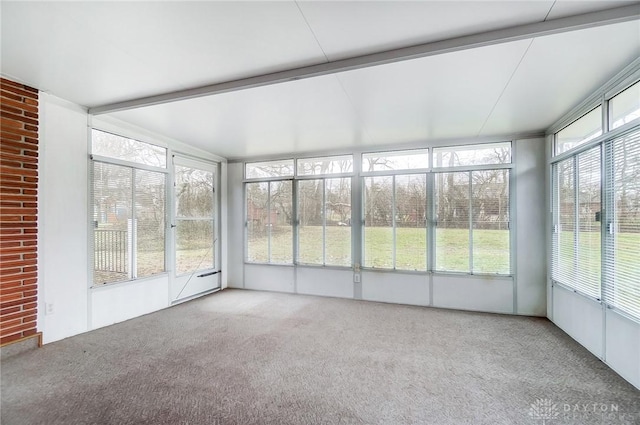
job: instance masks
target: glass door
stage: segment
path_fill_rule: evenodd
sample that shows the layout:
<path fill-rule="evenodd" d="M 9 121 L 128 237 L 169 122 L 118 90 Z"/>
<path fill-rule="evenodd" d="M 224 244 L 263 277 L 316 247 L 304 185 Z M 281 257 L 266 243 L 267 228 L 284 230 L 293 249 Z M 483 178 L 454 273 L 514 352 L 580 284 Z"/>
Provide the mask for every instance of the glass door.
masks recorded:
<path fill-rule="evenodd" d="M 171 301 L 175 302 L 201 293 L 220 288 L 220 281 L 218 254 L 218 238 L 217 165 L 174 156 L 174 190 L 175 207 L 171 227 L 173 232 L 174 250 L 174 263 L 171 290 Z"/>

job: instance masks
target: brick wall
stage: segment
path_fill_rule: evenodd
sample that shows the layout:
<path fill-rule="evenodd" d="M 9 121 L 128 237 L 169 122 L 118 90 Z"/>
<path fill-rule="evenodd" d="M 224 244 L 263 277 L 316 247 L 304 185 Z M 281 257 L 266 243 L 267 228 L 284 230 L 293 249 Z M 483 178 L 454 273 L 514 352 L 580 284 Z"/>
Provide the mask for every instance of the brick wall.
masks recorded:
<path fill-rule="evenodd" d="M 0 276 L 0 344 L 10 342 L 36 333 L 37 305 L 37 203 L 38 177 L 38 91 L 33 88 L 1 78 L 0 83 Z"/>

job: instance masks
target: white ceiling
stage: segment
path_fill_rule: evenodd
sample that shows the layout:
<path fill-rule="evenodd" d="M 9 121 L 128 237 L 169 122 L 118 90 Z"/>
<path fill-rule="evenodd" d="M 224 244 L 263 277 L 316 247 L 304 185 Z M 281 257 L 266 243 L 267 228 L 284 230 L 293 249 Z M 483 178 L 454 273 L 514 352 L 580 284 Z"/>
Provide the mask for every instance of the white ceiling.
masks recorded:
<path fill-rule="evenodd" d="M 495 29 L 625 5 L 627 1 L 542 1 L 401 2 L 21 2 L 1 1 L 2 74 L 84 106 L 94 106 L 247 77 Z M 488 137 L 543 130 L 640 54 L 640 21 L 634 21 L 357 70 L 332 75 L 120 112 L 113 116 L 230 159 L 379 145 L 426 144 L 435 139 Z"/>

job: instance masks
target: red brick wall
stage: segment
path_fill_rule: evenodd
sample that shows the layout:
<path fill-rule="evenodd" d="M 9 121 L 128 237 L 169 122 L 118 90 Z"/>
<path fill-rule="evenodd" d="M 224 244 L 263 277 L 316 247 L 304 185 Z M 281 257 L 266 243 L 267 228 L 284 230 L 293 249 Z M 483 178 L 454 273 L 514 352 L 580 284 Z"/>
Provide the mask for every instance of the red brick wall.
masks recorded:
<path fill-rule="evenodd" d="M 38 90 L 0 77 L 0 277 L 0 344 L 10 342 L 36 333 L 37 303 L 37 202 L 38 178 Z"/>

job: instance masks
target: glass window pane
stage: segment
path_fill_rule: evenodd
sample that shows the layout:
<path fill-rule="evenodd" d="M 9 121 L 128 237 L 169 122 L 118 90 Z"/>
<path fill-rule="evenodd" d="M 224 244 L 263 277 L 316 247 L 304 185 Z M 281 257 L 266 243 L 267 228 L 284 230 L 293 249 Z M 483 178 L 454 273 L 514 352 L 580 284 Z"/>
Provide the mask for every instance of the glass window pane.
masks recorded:
<path fill-rule="evenodd" d="M 214 251 L 213 247 L 214 235 L 214 224 L 213 220 L 177 220 L 176 227 L 176 275 L 188 274 L 200 270 L 210 269 L 214 268 Z"/>
<path fill-rule="evenodd" d="M 270 240 L 270 262 L 275 263 L 284 263 L 289 264 L 293 263 L 293 230 L 292 226 L 293 222 L 292 217 L 292 181 L 278 181 L 274 182 L 270 182 L 270 197 L 269 208 L 268 225 Z"/>
<path fill-rule="evenodd" d="M 323 180 L 303 180 L 298 182 L 298 209 L 299 219 L 298 242 L 298 262 L 305 264 L 323 264 L 323 217 L 324 213 L 323 208 Z"/>
<path fill-rule="evenodd" d="M 340 156 L 315 158 L 297 159 L 297 175 L 322 175 L 346 173 L 351 173 L 353 169 L 353 159 L 352 155 L 346 155 Z"/>
<path fill-rule="evenodd" d="M 435 239 L 435 269 L 439 271 L 446 271 L 469 272 L 469 172 L 455 172 L 453 173 L 439 173 L 435 175 L 435 194 L 437 225 Z"/>
<path fill-rule="evenodd" d="M 364 266 L 368 267 L 385 268 L 393 268 L 393 178 L 390 176 L 382 177 L 369 177 L 364 179 L 364 217 L 365 221 L 364 232 Z"/>
<path fill-rule="evenodd" d="M 214 181 L 213 172 L 190 167 L 176 166 L 175 171 L 176 211 L 176 217 L 183 218 L 210 218 L 214 216 Z"/>
<path fill-rule="evenodd" d="M 136 267 L 135 277 L 145 277 L 165 271 L 165 196 L 166 192 L 165 181 L 165 174 L 156 172 L 141 170 L 134 170 L 135 178 L 135 213 Z"/>
<path fill-rule="evenodd" d="M 265 263 L 269 261 L 269 237 L 268 202 L 269 198 L 268 193 L 268 189 L 269 183 L 264 182 L 262 183 L 247 183 L 246 187 L 247 229 L 247 261 Z"/>
<path fill-rule="evenodd" d="M 92 153 L 98 155 L 109 157 L 151 166 L 166 168 L 166 162 L 167 150 L 161 147 L 94 129 L 92 129 Z"/>
<path fill-rule="evenodd" d="M 472 172 L 472 208 L 473 234 L 473 273 L 484 273 L 510 274 L 509 206 L 509 169 L 485 170 Z"/>
<path fill-rule="evenodd" d="M 594 109 L 560 131 L 556 135 L 556 154 L 560 154 L 585 143 L 601 135 L 602 133 L 602 108 L 599 106 Z"/>
<path fill-rule="evenodd" d="M 609 100 L 609 104 L 610 128 L 613 129 L 617 128 L 627 123 L 640 118 L 640 82 L 638 82 L 633 85 Z"/>
<path fill-rule="evenodd" d="M 422 150 L 412 150 L 385 152 L 367 153 L 362 155 L 363 162 L 362 169 L 363 172 L 385 171 L 393 170 L 425 169 L 429 167 L 428 149 Z"/>
<path fill-rule="evenodd" d="M 395 210 L 396 222 L 396 244 L 395 251 L 396 261 L 395 268 L 403 270 L 416 270 L 425 271 L 427 266 L 426 196 L 426 174 L 400 175 L 395 177 L 395 196 L 396 206 Z"/>
<path fill-rule="evenodd" d="M 325 265 L 342 266 L 351 266 L 351 178 L 336 178 L 325 180 L 325 212 L 326 216 L 325 261 Z"/>
<path fill-rule="evenodd" d="M 433 167 L 436 168 L 479 165 L 506 164 L 511 163 L 511 142 L 501 142 L 488 144 L 447 147 L 437 148 L 433 148 Z"/>
<path fill-rule="evenodd" d="M 132 279 L 131 265 L 132 231 L 132 188 L 133 172 L 131 168 L 110 164 L 93 162 L 93 209 L 94 231 L 94 285 L 95 285 Z"/>
<path fill-rule="evenodd" d="M 290 160 L 284 160 L 248 163 L 246 164 L 245 173 L 245 177 L 248 179 L 257 178 L 280 177 L 289 177 L 294 175 L 294 163 L 292 159 Z"/>

